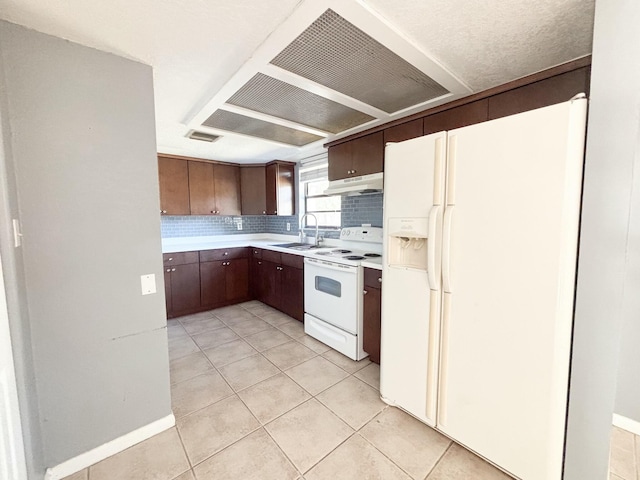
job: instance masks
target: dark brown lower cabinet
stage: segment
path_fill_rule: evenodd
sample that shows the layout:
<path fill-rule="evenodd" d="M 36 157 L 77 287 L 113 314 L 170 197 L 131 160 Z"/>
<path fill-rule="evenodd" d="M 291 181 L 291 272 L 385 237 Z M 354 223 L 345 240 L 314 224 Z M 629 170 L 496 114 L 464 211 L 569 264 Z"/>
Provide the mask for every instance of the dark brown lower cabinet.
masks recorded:
<path fill-rule="evenodd" d="M 234 303 L 245 301 L 249 298 L 249 258 L 243 258 L 228 261 L 226 266 L 225 287 L 225 302 Z"/>
<path fill-rule="evenodd" d="M 200 263 L 201 293 L 201 302 L 203 307 L 213 307 L 240 302 L 249 299 L 249 262 L 248 258 L 242 258 L 225 261 L 217 261 Z"/>
<path fill-rule="evenodd" d="M 165 292 L 165 299 L 167 316 L 169 316 L 172 311 L 172 301 L 171 297 L 172 293 L 171 286 L 171 280 L 170 269 L 165 268 L 164 276 Z"/>
<path fill-rule="evenodd" d="M 280 310 L 290 316 L 300 321 L 304 320 L 304 275 L 303 269 L 284 265 L 280 271 L 281 281 L 281 289 Z"/>
<path fill-rule="evenodd" d="M 302 322 L 304 318 L 304 288 L 303 257 L 301 256 L 258 249 L 252 249 L 251 290 L 253 297 L 282 312 Z"/>
<path fill-rule="evenodd" d="M 176 265 L 169 268 L 165 266 L 165 278 L 169 269 L 169 287 L 168 287 L 170 299 L 167 303 L 170 307 L 169 315 L 174 316 L 198 310 L 201 306 L 200 297 L 200 279 L 199 264 L 194 263 L 185 265 Z"/>
<path fill-rule="evenodd" d="M 225 299 L 225 279 L 226 269 L 222 261 L 213 261 L 200 263 L 200 286 L 201 302 L 203 307 L 211 307 L 223 303 Z"/>
<path fill-rule="evenodd" d="M 168 318 L 189 314 L 249 300 L 255 298 L 302 322 L 304 315 L 304 290 L 303 257 L 265 250 L 264 259 L 261 249 L 235 248 L 171 254 L 165 254 L 165 290 L 167 314 Z M 172 265 L 176 262 L 192 262 L 185 265 Z"/>
<path fill-rule="evenodd" d="M 262 285 L 262 301 L 273 308 L 280 309 L 281 289 L 281 279 L 280 270 L 281 266 L 277 263 L 263 260 L 262 279 L 261 277 Z"/>
<path fill-rule="evenodd" d="M 368 353 L 371 361 L 378 364 L 380 363 L 381 314 L 381 290 L 382 272 L 374 269 L 364 268 L 363 331 L 363 350 Z"/>

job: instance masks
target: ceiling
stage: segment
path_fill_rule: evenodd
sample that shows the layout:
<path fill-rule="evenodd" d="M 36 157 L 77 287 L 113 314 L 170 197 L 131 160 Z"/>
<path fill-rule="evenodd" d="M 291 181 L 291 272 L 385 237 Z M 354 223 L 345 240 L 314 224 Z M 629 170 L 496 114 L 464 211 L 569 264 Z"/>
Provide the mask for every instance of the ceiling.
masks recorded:
<path fill-rule="evenodd" d="M 61 3 L 38 0 L 0 0 L 0 18 L 50 34 L 149 64 L 153 67 L 158 148 L 160 152 L 243 163 L 260 162 L 277 158 L 295 160 L 320 152 L 325 142 L 588 55 L 591 51 L 594 0 L 487 0 L 479 1 L 457 0 L 194 0 L 186 1 L 150 0 L 67 0 Z M 340 42 L 326 37 L 328 8 L 340 23 L 345 38 Z M 222 136 L 212 144 L 191 139 L 185 136 L 193 130 Z M 355 58 L 352 46 L 359 41 L 368 58 Z M 310 50 L 313 37 L 316 41 L 317 54 Z"/>

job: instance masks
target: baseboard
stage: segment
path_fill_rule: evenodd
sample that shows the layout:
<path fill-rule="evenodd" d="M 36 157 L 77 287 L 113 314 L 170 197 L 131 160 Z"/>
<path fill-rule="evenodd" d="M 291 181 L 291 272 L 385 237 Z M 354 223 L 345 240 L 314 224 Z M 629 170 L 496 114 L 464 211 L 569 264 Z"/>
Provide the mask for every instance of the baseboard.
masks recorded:
<path fill-rule="evenodd" d="M 60 480 L 70 475 L 80 471 L 104 459 L 122 451 L 136 444 L 168 429 L 175 425 L 175 418 L 173 414 L 167 416 L 144 426 L 106 443 L 89 451 L 79 455 L 53 467 L 47 468 L 45 475 L 44 480 Z"/>
<path fill-rule="evenodd" d="M 636 421 L 620 415 L 613 413 L 613 425 L 620 428 L 628 431 L 636 435 L 640 435 L 640 422 Z"/>

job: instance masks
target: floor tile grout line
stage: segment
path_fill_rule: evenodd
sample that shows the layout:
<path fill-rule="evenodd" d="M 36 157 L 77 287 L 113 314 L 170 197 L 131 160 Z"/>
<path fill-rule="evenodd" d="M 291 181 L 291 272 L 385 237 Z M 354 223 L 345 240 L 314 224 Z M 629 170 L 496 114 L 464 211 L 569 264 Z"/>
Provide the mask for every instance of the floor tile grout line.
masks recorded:
<path fill-rule="evenodd" d="M 194 476 L 195 474 L 195 468 L 201 465 L 212 458 L 228 449 L 249 436 L 263 428 L 261 424 L 259 426 L 252 430 L 250 432 L 238 439 L 229 444 L 217 451 L 195 464 L 193 466 L 190 470 L 194 470 Z"/>
<path fill-rule="evenodd" d="M 176 424 L 175 426 L 177 435 L 178 435 L 181 444 L 183 449 L 183 452 L 187 460 L 190 469 L 193 469 L 193 466 L 185 447 L 184 442 L 182 438 L 182 436 Z"/>
<path fill-rule="evenodd" d="M 303 474 L 293 461 L 286 453 L 271 434 L 266 428 L 264 425 L 263 428 L 264 429 L 266 433 L 276 446 L 281 453 L 282 453 L 285 458 L 293 467 L 297 473 L 299 477 L 303 475 Z"/>
<path fill-rule="evenodd" d="M 436 469 L 446 455 L 449 450 L 451 449 L 455 442 L 453 442 L 450 438 L 449 440 L 449 444 L 442 454 L 438 459 L 433 466 L 429 471 L 424 479 L 424 480 L 428 480 L 431 475 Z"/>
<path fill-rule="evenodd" d="M 362 429 L 390 407 L 389 405 L 386 405 L 381 412 L 377 414 L 357 431 L 356 433 L 360 435 L 361 438 L 382 455 L 394 465 L 403 472 L 410 478 L 413 480 L 424 480 L 422 479 L 417 479 L 409 472 L 402 467 L 400 465 L 384 452 L 381 450 L 366 437 L 361 433 Z M 431 470 L 427 473 L 427 477 L 431 471 Z"/>
<path fill-rule="evenodd" d="M 369 365 L 366 365 L 352 372 L 347 371 L 335 362 L 323 355 L 331 350 L 319 353 L 303 344 L 299 339 L 303 338 L 306 334 L 297 338 L 292 337 L 288 334 L 275 326 L 269 324 L 292 339 L 280 345 L 277 345 L 270 348 L 274 348 L 291 342 L 291 340 L 295 341 L 309 350 L 314 353 L 313 357 L 308 358 L 297 364 L 286 367 L 287 371 L 315 358 L 321 357 L 328 361 L 344 372 L 348 375 L 337 382 L 314 395 L 309 392 L 301 385 L 288 375 L 285 370 L 276 365 L 267 357 L 263 353 L 271 349 L 266 349 L 262 352 L 258 351 L 257 354 L 259 354 L 278 369 L 279 373 L 266 378 L 252 385 L 236 391 L 231 385 L 219 369 L 204 352 L 204 349 L 198 344 L 190 333 L 185 331 L 196 345 L 200 351 L 205 357 L 214 370 L 220 375 L 234 393 L 207 406 L 197 411 L 201 410 L 231 397 L 235 395 L 242 403 L 258 423 L 260 427 L 245 435 L 223 449 L 215 453 L 198 463 L 198 465 L 221 452 L 255 432 L 260 428 L 264 429 L 277 446 L 291 463 L 299 474 L 303 475 L 308 472 L 340 446 L 357 433 L 387 408 L 387 405 L 379 412 L 357 429 L 352 427 L 339 415 L 318 399 L 316 397 L 326 391 L 347 379 L 353 377 L 373 389 L 379 391 L 379 389 L 377 389 L 363 380 L 354 375 Z M 325 455 L 315 464 L 313 465 L 303 473 L 295 465 L 284 452 L 280 446 L 271 435 L 267 429 L 266 426 L 295 409 L 313 399 L 328 410 L 340 421 L 349 428 L 352 432 L 346 439 Z M 311 396 L 311 397 L 264 424 L 259 420 L 240 396 L 239 393 L 260 383 L 272 378 L 281 373 L 283 374 Z M 227 327 L 237 334 L 237 332 L 221 318 L 217 317 Z M 186 449 L 180 436 L 184 451 L 191 466 L 191 461 L 186 453 Z M 242 340 L 253 348 L 245 339 L 248 335 L 244 337 L 238 335 Z M 215 348 L 231 342 L 226 342 L 211 348 Z M 192 412 L 180 418 L 192 415 L 197 412 Z M 192 464 L 192 470 L 196 466 Z M 232 362 L 226 365 L 229 365 L 236 362 Z M 256 315 L 257 319 L 261 317 Z M 244 360 L 240 359 L 238 362 Z M 197 375 L 191 378 L 199 376 Z M 236 341 L 237 339 L 231 340 Z"/>
<path fill-rule="evenodd" d="M 314 464 L 301 474 L 305 475 L 310 472 L 314 468 L 331 455 L 335 451 L 341 446 L 354 436 L 359 433 L 353 429 L 349 436 L 342 441 L 332 449 L 324 455 Z M 348 424 L 347 427 L 351 428 Z"/>

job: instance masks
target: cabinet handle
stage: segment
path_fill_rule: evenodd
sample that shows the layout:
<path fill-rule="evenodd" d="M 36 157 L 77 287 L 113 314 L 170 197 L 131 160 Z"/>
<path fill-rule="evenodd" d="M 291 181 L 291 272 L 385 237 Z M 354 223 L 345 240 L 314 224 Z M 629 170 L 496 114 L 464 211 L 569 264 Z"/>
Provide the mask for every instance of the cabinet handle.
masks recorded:
<path fill-rule="evenodd" d="M 363 290 L 363 294 L 365 295 L 369 292 L 367 290 Z"/>
<path fill-rule="evenodd" d="M 378 279 L 379 284 L 380 283 L 382 283 L 382 279 L 380 276 Z"/>
<path fill-rule="evenodd" d="M 161 214 L 165 214 L 168 212 L 165 210 L 161 210 Z"/>
<path fill-rule="evenodd" d="M 226 256 L 228 255 L 228 252 L 224 252 L 223 255 Z"/>
<path fill-rule="evenodd" d="M 173 259 L 171 256 L 168 260 L 168 261 L 172 261 Z"/>
<path fill-rule="evenodd" d="M 356 172 L 356 170 L 352 170 L 352 174 L 355 174 Z"/>
<path fill-rule="evenodd" d="M 177 270 L 174 268 L 170 271 L 174 272 Z"/>
<path fill-rule="evenodd" d="M 262 214 L 266 214 L 266 211 L 263 211 Z"/>
<path fill-rule="evenodd" d="M 167 269 L 166 272 L 170 272 L 171 270 L 172 269 Z"/>
<path fill-rule="evenodd" d="M 260 261 L 256 263 L 258 263 L 258 265 L 262 265 L 262 262 Z"/>

